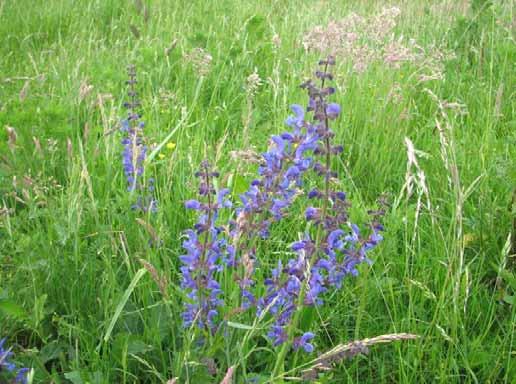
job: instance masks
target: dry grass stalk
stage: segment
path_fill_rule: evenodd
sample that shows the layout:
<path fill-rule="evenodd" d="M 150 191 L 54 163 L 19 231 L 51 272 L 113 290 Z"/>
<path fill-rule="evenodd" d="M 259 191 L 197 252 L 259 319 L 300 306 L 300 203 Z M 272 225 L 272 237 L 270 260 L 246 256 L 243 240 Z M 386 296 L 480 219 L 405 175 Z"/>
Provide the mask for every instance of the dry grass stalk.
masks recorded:
<path fill-rule="evenodd" d="M 246 79 L 246 83 L 244 84 L 244 88 L 248 97 L 253 97 L 255 96 L 258 89 L 262 84 L 262 80 L 258 74 L 255 69 L 253 73 L 249 75 Z"/>
<path fill-rule="evenodd" d="M 232 379 L 234 372 L 234 366 L 230 366 L 232 367 L 229 367 L 223 379 L 220 384 L 230 384 L 232 383 Z"/>
<path fill-rule="evenodd" d="M 19 94 L 19 98 L 20 102 L 23 102 L 26 98 L 28 94 L 30 84 L 30 80 L 26 80 Z"/>
<path fill-rule="evenodd" d="M 113 108 L 113 101 L 114 99 L 112 95 L 108 93 L 98 93 L 97 98 L 95 102 L 95 106 L 99 108 L 103 129 L 103 134 L 107 135 L 115 131 L 119 127 L 112 128 L 115 124 L 116 119 L 114 117 L 115 112 L 115 108 Z M 90 127 L 85 125 L 88 123 L 85 124 L 83 139 L 86 143 L 87 139 L 87 130 Z M 111 103 L 110 108 L 108 108 L 108 101 Z"/>
<path fill-rule="evenodd" d="M 230 157 L 235 161 L 239 163 L 245 162 L 247 163 L 256 164 L 260 164 L 262 160 L 262 158 L 259 153 L 252 149 L 247 149 L 245 150 L 239 150 L 231 151 L 230 153 Z"/>
<path fill-rule="evenodd" d="M 439 134 L 441 155 L 445 168 L 448 173 L 448 178 L 449 188 L 453 193 L 455 201 L 454 230 L 453 246 L 451 249 L 448 265 L 450 273 L 454 276 L 453 302 L 456 315 L 458 315 L 459 301 L 462 300 L 462 309 L 465 314 L 466 306 L 470 291 L 469 286 L 470 282 L 469 271 L 465 263 L 464 220 L 464 205 L 467 198 L 474 190 L 484 175 L 478 176 L 466 189 L 462 186 L 456 152 L 456 147 L 454 140 L 453 124 L 449 116 L 450 112 L 460 116 L 468 113 L 465 105 L 461 103 L 442 100 L 429 89 L 424 89 L 437 104 L 438 110 L 435 122 Z"/>
<path fill-rule="evenodd" d="M 208 52 L 201 48 L 195 48 L 189 53 L 184 55 L 184 59 L 188 62 L 193 66 L 194 70 L 199 76 L 203 77 L 209 74 L 213 58 Z"/>
<path fill-rule="evenodd" d="M 218 371 L 218 368 L 216 362 L 213 358 L 205 357 L 201 359 L 201 363 L 207 368 L 208 373 L 212 376 L 213 376 L 217 375 Z"/>
<path fill-rule="evenodd" d="M 504 88 L 504 84 L 502 81 L 499 86 L 496 95 L 494 113 L 494 117 L 498 118 L 503 117 L 503 115 L 501 111 L 502 107 L 503 99 Z"/>
<path fill-rule="evenodd" d="M 177 46 L 178 40 L 177 38 L 174 38 L 168 47 L 166 47 L 164 52 L 166 56 L 169 56 L 170 54 L 175 48 Z"/>
<path fill-rule="evenodd" d="M 311 366 L 301 372 L 303 380 L 312 380 L 317 378 L 319 372 L 322 372 L 331 370 L 333 365 L 343 360 L 344 359 L 351 358 L 359 354 L 363 354 L 367 353 L 369 347 L 378 344 L 383 344 L 401 340 L 410 340 L 419 339 L 418 335 L 403 333 L 399 333 L 395 334 L 388 334 L 366 339 L 354 341 L 346 344 L 340 344 L 319 356 L 319 357 L 311 362 Z"/>
<path fill-rule="evenodd" d="M 248 148 L 249 144 L 249 128 L 251 124 L 253 112 L 253 101 L 258 89 L 262 85 L 262 81 L 255 68 L 255 71 L 247 77 L 244 85 L 244 89 L 246 93 L 246 107 L 245 112 L 243 115 L 243 139 L 244 141 L 243 146 Z"/>
<path fill-rule="evenodd" d="M 140 218 L 136 218 L 137 223 L 143 227 L 151 237 L 152 239 L 153 244 L 159 244 L 161 241 L 158 234 L 154 228 L 148 223 L 147 222 Z"/>
<path fill-rule="evenodd" d="M 254 268 L 255 262 L 250 256 L 248 252 L 244 252 L 242 256 L 242 263 L 244 271 L 244 279 L 247 280 L 251 280 L 254 273 Z"/>
<path fill-rule="evenodd" d="M 416 239 L 419 216 L 424 205 L 431 215 L 432 223 L 435 224 L 435 222 L 430 197 L 429 189 L 426 180 L 426 176 L 419 164 L 418 160 L 418 156 L 427 156 L 427 154 L 416 149 L 412 141 L 407 137 L 404 138 L 405 145 L 407 149 L 407 168 L 405 178 L 405 182 L 400 192 L 398 199 L 399 204 L 405 191 L 406 193 L 406 201 L 413 195 L 415 189 L 417 192 L 417 197 L 415 217 L 413 237 L 412 239 L 413 243 Z M 423 204 L 423 197 L 425 198 L 427 204 Z"/>
<path fill-rule="evenodd" d="M 281 47 L 281 42 L 282 44 L 281 37 L 276 33 L 275 33 L 272 38 L 272 42 L 273 46 L 277 49 Z"/>
<path fill-rule="evenodd" d="M 88 83 L 88 79 L 83 79 L 79 87 L 78 97 L 79 99 L 79 103 L 80 103 L 85 100 L 92 91 L 94 87 L 94 86 Z"/>
<path fill-rule="evenodd" d="M 156 268 L 149 262 L 141 258 L 137 259 L 142 265 L 149 273 L 156 284 L 157 284 L 160 291 L 164 299 L 167 300 L 169 299 L 168 292 L 167 294 L 168 286 L 168 282 L 165 276 L 160 276 L 160 275 Z"/>
<path fill-rule="evenodd" d="M 69 158 L 71 159 L 73 155 L 73 145 L 71 140 L 68 136 L 67 141 L 67 153 Z"/>
<path fill-rule="evenodd" d="M 37 153 L 41 155 L 43 152 L 41 145 L 40 140 L 34 136 L 33 135 L 33 139 L 34 147 Z"/>
<path fill-rule="evenodd" d="M 3 204 L 5 205 L 1 206 L 0 207 L 0 217 L 5 216 L 7 216 L 13 213 L 14 213 L 14 209 L 6 207 L 5 202 Z"/>
<path fill-rule="evenodd" d="M 368 17 L 362 16 L 352 12 L 342 19 L 330 21 L 326 26 L 316 26 L 307 32 L 303 37 L 302 44 L 307 51 L 316 51 L 325 55 L 329 54 L 339 57 L 341 61 L 349 61 L 354 71 L 359 73 L 363 72 L 373 63 L 382 62 L 389 67 L 400 68 L 403 62 L 408 62 L 416 64 L 418 68 L 417 73 L 427 80 L 433 78 L 441 78 L 443 74 L 443 62 L 453 57 L 450 51 L 440 47 L 430 46 L 425 48 L 418 45 L 414 39 L 408 39 L 403 36 L 396 35 L 395 30 L 401 11 L 399 7 L 384 7 L 378 14 Z M 421 75 L 422 71 L 430 73 Z"/>
<path fill-rule="evenodd" d="M 9 126 L 5 126 L 6 132 L 7 130 L 8 140 L 8 145 L 11 150 L 14 150 L 16 146 L 17 138 L 18 137 L 16 131 L 14 127 Z"/>
<path fill-rule="evenodd" d="M 83 142 L 86 143 L 87 143 L 89 136 L 90 130 L 90 126 L 88 122 L 85 122 L 83 128 Z"/>

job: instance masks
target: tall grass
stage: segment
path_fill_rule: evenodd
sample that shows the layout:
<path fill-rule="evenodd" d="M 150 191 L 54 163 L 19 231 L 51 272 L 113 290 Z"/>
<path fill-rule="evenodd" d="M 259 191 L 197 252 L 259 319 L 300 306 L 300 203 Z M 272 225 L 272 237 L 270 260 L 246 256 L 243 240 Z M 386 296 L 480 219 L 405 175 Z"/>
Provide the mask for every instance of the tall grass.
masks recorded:
<path fill-rule="evenodd" d="M 218 368 L 212 377 L 205 361 L 191 352 L 181 326 L 178 257 L 182 253 L 180 233 L 194 222 L 182 205 L 196 187 L 192 176 L 200 160 L 208 154 L 235 195 L 242 192 L 253 165 L 231 159 L 230 151 L 253 149 L 262 153 L 269 135 L 281 131 L 290 104 L 305 99 L 297 85 L 310 73 L 319 53 L 304 51 L 302 41 L 306 31 L 353 12 L 374 16 L 383 4 L 375 1 L 337 2 L 139 1 L 46 2 L 21 0 L 0 3 L 0 282 L 0 338 L 7 335 L 19 361 L 34 368 L 34 382 L 79 383 L 161 383 L 180 375 L 180 382 L 220 382 L 227 370 Z M 395 332 L 411 332 L 421 336 L 417 341 L 372 348 L 368 356 L 341 361 L 320 382 L 437 382 L 512 383 L 515 376 L 515 273 L 512 194 L 516 186 L 516 162 L 514 5 L 509 1 L 399 2 L 402 15 L 394 32 L 417 41 L 422 47 L 436 46 L 452 51 L 456 57 L 443 63 L 442 77 L 422 82 L 420 65 L 405 62 L 396 70 L 378 61 L 359 74 L 344 59 L 336 69 L 339 102 L 343 108 L 336 139 L 346 145 L 340 168 L 346 176 L 342 183 L 356 204 L 353 212 L 360 216 L 379 194 L 388 193 L 392 203 L 386 217 L 385 241 L 373 255 L 373 266 L 362 266 L 360 276 L 330 298 L 330 305 L 317 313 L 318 352 L 352 341 Z M 120 159 L 119 119 L 123 114 L 125 67 L 132 62 L 139 70 L 139 89 L 149 142 L 161 146 L 149 160 L 147 171 L 155 177 L 159 211 L 142 217 L 130 211 Z M 268 379 L 274 356 L 265 340 L 255 352 L 229 350 L 221 360 L 225 368 L 241 361 Z M 199 47 L 212 57 L 208 71 L 201 73 L 187 56 Z M 272 237 L 279 245 L 287 233 L 300 229 L 295 219 L 275 227 Z M 262 81 L 252 95 L 246 90 L 247 78 L 255 72 Z M 263 265 L 275 265 L 278 246 L 266 250 L 270 256 Z M 406 137 L 413 145 L 412 162 L 408 168 Z M 155 281 L 157 275 L 167 284 L 165 296 Z M 159 238 L 161 247 L 152 246 L 151 237 Z M 170 140 L 177 144 L 172 151 L 165 146 Z"/>

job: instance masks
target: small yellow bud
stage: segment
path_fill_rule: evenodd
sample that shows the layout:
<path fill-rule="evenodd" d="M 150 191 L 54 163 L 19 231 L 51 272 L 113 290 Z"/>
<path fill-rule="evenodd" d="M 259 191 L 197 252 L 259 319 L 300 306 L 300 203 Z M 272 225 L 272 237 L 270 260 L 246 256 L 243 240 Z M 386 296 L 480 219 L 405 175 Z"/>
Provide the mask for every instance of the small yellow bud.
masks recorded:
<path fill-rule="evenodd" d="M 175 149 L 176 145 L 174 142 L 170 142 L 166 144 L 166 148 L 170 150 L 171 150 Z"/>
<path fill-rule="evenodd" d="M 159 159 L 164 159 L 165 157 L 165 155 L 161 153 L 159 153 L 158 156 Z"/>

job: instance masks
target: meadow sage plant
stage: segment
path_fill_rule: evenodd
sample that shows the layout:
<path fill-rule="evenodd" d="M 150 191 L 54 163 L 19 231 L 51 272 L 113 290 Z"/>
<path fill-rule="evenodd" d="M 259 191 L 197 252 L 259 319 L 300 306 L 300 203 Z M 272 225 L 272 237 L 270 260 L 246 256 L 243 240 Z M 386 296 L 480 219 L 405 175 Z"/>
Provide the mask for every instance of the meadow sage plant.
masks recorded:
<path fill-rule="evenodd" d="M 128 73 L 129 79 L 127 80 L 129 101 L 125 102 L 124 106 L 128 111 L 128 117 L 121 122 L 121 131 L 125 134 L 122 140 L 123 148 L 122 157 L 124 173 L 127 180 L 127 189 L 131 194 L 136 193 L 136 200 L 132 207 L 132 209 L 144 212 L 155 212 L 157 209 L 157 202 L 153 196 L 154 188 L 154 178 L 144 179 L 144 165 L 148 149 L 146 144 L 143 130 L 145 125 L 138 111 L 141 104 L 140 104 L 136 90 L 137 83 L 135 65 L 128 66 Z"/>
<path fill-rule="evenodd" d="M 305 219 L 309 224 L 302 240 L 295 242 L 290 248 L 296 253 L 296 257 L 289 260 L 284 268 L 279 260 L 278 265 L 267 284 L 269 288 L 263 300 L 264 306 L 274 302 L 272 312 L 275 318 L 274 324 L 269 334 L 275 345 L 284 344 L 277 359 L 274 373 L 279 375 L 288 349 L 292 347 L 296 349 L 302 348 L 309 353 L 314 349 L 309 342 L 315 335 L 311 332 L 306 332 L 299 336 L 295 337 L 299 323 L 300 314 L 305 306 L 323 305 L 323 294 L 333 289 L 341 288 L 343 279 L 347 276 L 354 276 L 358 275 L 357 264 L 370 261 L 365 255 L 382 240 L 381 232 L 383 228 L 378 219 L 384 211 L 373 211 L 369 234 L 364 236 L 357 225 L 351 222 L 348 213 L 349 203 L 345 192 L 339 190 L 335 187 L 337 174 L 332 168 L 332 159 L 343 151 L 343 146 L 333 144 L 334 133 L 329 124 L 340 116 L 341 109 L 338 104 L 328 102 L 326 98 L 336 92 L 334 88 L 326 85 L 334 78 L 328 69 L 336 63 L 332 56 L 318 62 L 322 69 L 315 72 L 319 85 L 310 80 L 300 86 L 307 91 L 309 99 L 306 111 L 313 116 L 309 121 L 300 107 L 292 108 L 297 111 L 295 118 L 299 125 L 305 126 L 308 134 L 314 137 L 316 144 L 311 148 L 310 171 L 321 179 L 320 187 L 309 190 L 307 196 L 313 203 L 305 209 Z"/>
<path fill-rule="evenodd" d="M 272 322 L 266 334 L 274 346 L 281 346 L 273 373 L 274 378 L 281 375 L 286 355 L 290 349 L 312 352 L 315 334 L 311 331 L 299 332 L 300 328 L 307 329 L 311 324 L 299 324 L 303 308 L 323 305 L 325 293 L 341 288 L 345 277 L 358 275 L 357 265 L 369 261 L 366 254 L 382 240 L 383 227 L 379 220 L 384 210 L 370 211 L 372 217 L 368 233 L 364 235 L 358 225 L 351 222 L 348 213 L 350 204 L 345 193 L 337 188 L 337 174 L 332 167 L 333 160 L 343 152 L 343 147 L 333 143 L 334 133 L 329 124 L 340 116 L 340 106 L 327 100 L 336 90 L 326 84 L 334 78 L 328 69 L 335 64 L 333 56 L 319 62 L 321 69 L 315 73 L 319 85 L 310 79 L 301 86 L 309 95 L 306 109 L 299 105 L 292 105 L 293 115 L 287 118 L 286 123 L 291 129 L 279 135 L 272 135 L 268 151 L 262 154 L 262 161 L 258 169 L 258 177 L 252 181 L 248 190 L 240 196 L 240 203 L 235 210 L 235 218 L 226 226 L 217 224 L 219 209 L 232 207 L 227 199 L 228 189 L 214 190 L 212 178 L 218 176 L 205 160 L 196 175 L 201 180 L 199 193 L 203 201 L 190 200 L 185 203 L 186 208 L 200 211 L 199 220 L 194 229 L 186 232 L 187 240 L 182 244 L 187 252 L 182 258 L 182 287 L 188 297 L 183 318 L 186 328 L 196 324 L 201 328 L 210 330 L 212 334 L 219 328 L 224 295 L 219 272 L 227 271 L 238 284 L 240 295 L 238 302 L 227 302 L 235 308 L 226 308 L 227 313 L 241 312 L 254 308 L 259 319 L 269 317 Z M 293 208 L 293 201 L 300 196 L 306 197 L 304 216 L 300 211 L 291 213 L 305 218 L 306 229 L 301 240 L 294 242 L 290 250 L 296 255 L 285 263 L 279 258 L 267 279 L 258 282 L 253 279 L 255 263 L 260 261 L 256 243 L 269 239 L 271 225 L 283 219 Z M 311 175 L 320 181 L 317 188 L 307 189 L 305 179 Z"/>
<path fill-rule="evenodd" d="M 223 236 L 223 229 L 217 225 L 220 208 L 231 208 L 231 202 L 226 198 L 229 192 L 228 188 L 217 191 L 214 187 L 213 178 L 218 177 L 218 173 L 212 170 L 208 161 L 202 161 L 200 170 L 194 175 L 200 179 L 199 195 L 203 201 L 190 200 L 185 203 L 185 208 L 199 211 L 199 218 L 193 229 L 186 232 L 186 239 L 182 244 L 187 253 L 180 257 L 182 264 L 181 271 L 182 275 L 181 288 L 185 290 L 190 301 L 185 304 L 185 309 L 183 313 L 183 322 L 185 327 L 196 325 L 202 329 L 208 328 L 213 334 L 217 329 L 218 308 L 224 304 L 221 297 L 222 291 L 219 283 L 216 279 L 216 274 L 226 266 L 232 266 L 234 262 L 234 250 L 227 243 Z"/>

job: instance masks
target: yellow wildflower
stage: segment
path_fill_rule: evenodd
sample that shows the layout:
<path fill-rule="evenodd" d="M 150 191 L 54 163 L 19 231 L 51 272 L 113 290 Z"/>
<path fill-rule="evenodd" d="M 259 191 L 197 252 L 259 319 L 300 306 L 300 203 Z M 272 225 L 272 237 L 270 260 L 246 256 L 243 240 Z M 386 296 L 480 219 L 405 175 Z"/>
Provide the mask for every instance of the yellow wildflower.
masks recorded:
<path fill-rule="evenodd" d="M 166 144 L 166 148 L 170 150 L 174 150 L 176 146 L 177 145 L 173 142 L 169 142 Z"/>

